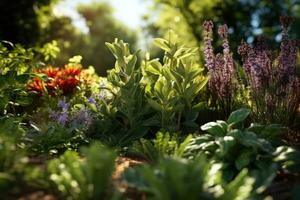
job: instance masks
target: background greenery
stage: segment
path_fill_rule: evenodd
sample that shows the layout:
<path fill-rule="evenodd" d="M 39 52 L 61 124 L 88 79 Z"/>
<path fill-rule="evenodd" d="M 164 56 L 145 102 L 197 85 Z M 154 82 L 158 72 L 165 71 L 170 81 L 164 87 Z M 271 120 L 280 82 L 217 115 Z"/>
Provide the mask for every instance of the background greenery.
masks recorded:
<path fill-rule="evenodd" d="M 116 38 L 121 38 L 125 41 L 130 43 L 135 50 L 138 44 L 143 44 L 143 49 L 147 50 L 152 49 L 151 53 L 162 58 L 162 52 L 155 48 L 152 48 L 149 38 L 165 36 L 169 29 L 173 29 L 182 41 L 189 46 L 195 46 L 199 45 L 203 38 L 202 33 L 202 24 L 204 20 L 212 19 L 217 25 L 226 23 L 229 28 L 231 46 L 235 52 L 242 38 L 252 43 L 257 35 L 264 34 L 277 45 L 280 38 L 280 34 L 279 15 L 289 15 L 295 17 L 292 29 L 291 35 L 299 35 L 300 31 L 300 0 L 276 0 L 272 1 L 264 0 L 242 0 L 238 1 L 232 0 L 204 0 L 200 1 L 194 0 L 146 0 L 151 5 L 144 17 L 144 24 L 141 28 L 142 34 L 127 27 L 119 21 L 113 15 L 113 9 L 108 1 L 97 1 L 78 6 L 78 12 L 85 21 L 89 30 L 86 34 L 73 25 L 72 19 L 68 16 L 58 16 L 54 15 L 53 10 L 54 6 L 63 0 L 43 0 L 39 1 L 29 0 L 22 0 L 17 3 L 7 0 L 0 1 L 0 39 L 28 46 L 40 45 L 53 40 L 58 40 L 58 45 L 61 49 L 60 55 L 52 63 L 58 67 L 67 62 L 68 57 L 81 54 L 84 58 L 83 62 L 84 66 L 93 65 L 98 73 L 102 75 L 106 74 L 106 70 L 113 67 L 114 61 L 113 57 L 105 46 L 105 41 L 112 41 Z M 138 37 L 140 34 L 147 37 Z M 201 55 L 199 51 L 199 59 Z"/>

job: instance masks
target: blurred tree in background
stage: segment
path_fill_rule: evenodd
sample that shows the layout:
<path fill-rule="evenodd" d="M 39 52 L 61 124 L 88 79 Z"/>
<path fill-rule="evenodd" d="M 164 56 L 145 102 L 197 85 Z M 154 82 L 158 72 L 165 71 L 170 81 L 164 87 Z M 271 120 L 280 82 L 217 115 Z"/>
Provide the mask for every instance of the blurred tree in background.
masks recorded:
<path fill-rule="evenodd" d="M 185 44 L 189 44 L 191 46 L 197 46 L 202 44 L 202 23 L 206 20 L 212 20 L 217 26 L 226 22 L 229 28 L 231 46 L 235 52 L 242 38 L 250 42 L 254 41 L 257 35 L 263 34 L 273 41 L 280 39 L 279 34 L 281 29 L 279 19 L 280 15 L 289 15 L 295 17 L 295 21 L 292 28 L 292 37 L 299 37 L 300 33 L 300 0 L 214 0 L 153 0 L 154 4 L 154 9 L 150 11 L 149 15 L 145 17 L 148 25 L 147 27 L 150 35 L 164 35 L 171 28 L 178 34 Z M 153 14 L 151 13 L 155 11 L 160 17 L 152 19 Z"/>
<path fill-rule="evenodd" d="M 52 6 L 59 0 L 20 0 L 16 1 L 8 0 L 0 0 L 0 40 L 6 40 L 15 43 L 20 43 L 26 46 L 31 46 L 39 42 L 42 36 L 42 29 L 47 26 L 48 21 L 52 15 Z"/>
<path fill-rule="evenodd" d="M 61 51 L 60 55 L 55 62 L 56 65 L 62 65 L 67 62 L 69 58 L 75 55 L 82 55 L 84 59 L 82 63 L 85 67 L 91 65 L 95 67 L 97 73 L 104 75 L 106 74 L 106 70 L 113 67 L 115 61 L 114 58 L 106 47 L 104 42 L 111 42 L 116 38 L 120 38 L 125 41 L 136 47 L 137 37 L 133 30 L 129 29 L 119 22 L 113 15 L 113 8 L 107 3 L 92 3 L 90 4 L 83 4 L 78 7 L 78 11 L 85 21 L 88 28 L 88 33 L 84 33 L 76 28 L 72 23 L 72 21 L 68 16 L 57 17 L 53 18 L 48 29 L 45 33 L 45 42 L 48 42 L 52 40 L 57 40 Z"/>
<path fill-rule="evenodd" d="M 111 67 L 114 63 L 114 59 L 104 45 L 105 41 L 112 41 L 116 38 L 120 38 L 136 47 L 137 43 L 137 39 L 136 30 L 128 29 L 113 16 L 113 10 L 108 1 L 105 0 L 82 5 L 78 7 L 78 12 L 86 22 L 89 32 L 83 32 L 73 25 L 72 19 L 67 16 L 55 16 L 53 13 L 53 7 L 62 0 L 22 0 L 16 1 L 0 0 L 0 40 L 6 40 L 16 43 L 20 43 L 26 46 L 42 45 L 42 44 L 56 39 L 61 50 L 60 54 L 53 64 L 57 66 L 61 66 L 67 62 L 68 58 L 79 54 L 83 56 L 83 64 L 86 66 L 93 65 L 98 73 L 104 75 L 107 69 Z M 180 37 L 179 38 L 188 46 L 202 46 L 202 23 L 206 20 L 213 20 L 217 26 L 226 22 L 229 27 L 231 47 L 235 53 L 242 38 L 250 42 L 254 41 L 256 36 L 260 34 L 264 34 L 274 41 L 272 44 L 277 44 L 280 37 L 279 15 L 290 15 L 295 17 L 295 21 L 291 30 L 292 37 L 296 37 L 300 35 L 300 0 L 186 0 L 146 0 L 154 3 L 154 6 L 145 17 L 146 26 L 142 30 L 150 37 L 160 37 L 165 36 L 169 29 L 173 29 Z M 162 52 L 158 51 L 151 47 L 153 56 L 162 57 Z M 199 51 L 199 60 L 203 54 Z M 215 40 L 215 47 L 219 41 Z M 149 37 L 143 37 L 144 40 Z"/>
<path fill-rule="evenodd" d="M 84 33 L 73 25 L 72 19 L 67 16 L 55 16 L 53 13 L 53 7 L 60 0 L 21 0 L 16 2 L 5 0 L 0 0 L 0 40 L 6 40 L 15 43 L 20 43 L 25 46 L 29 46 L 42 45 L 53 40 L 57 40 L 58 45 L 61 50 L 53 65 L 62 66 L 67 62 L 69 58 L 75 55 L 82 55 L 84 59 L 82 64 L 85 66 L 93 65 L 99 74 L 104 75 L 107 69 L 113 67 L 115 60 L 105 45 L 107 41 L 111 42 L 116 38 L 120 38 L 129 43 L 135 47 L 137 41 L 137 37 L 134 31 L 129 29 L 119 22 L 113 15 L 113 10 L 109 3 L 95 3 L 85 4 L 78 7 L 78 11 L 85 21 L 89 30 L 88 33 Z"/>

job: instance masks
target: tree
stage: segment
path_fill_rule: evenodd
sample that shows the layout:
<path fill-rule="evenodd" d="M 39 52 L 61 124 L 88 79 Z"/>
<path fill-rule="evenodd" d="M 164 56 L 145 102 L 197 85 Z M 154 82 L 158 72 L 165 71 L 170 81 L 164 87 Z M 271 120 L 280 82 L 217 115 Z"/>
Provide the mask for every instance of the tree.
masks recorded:
<path fill-rule="evenodd" d="M 72 24 L 72 20 L 68 16 L 57 17 L 50 21 L 50 25 L 49 28 L 45 34 L 46 41 L 57 40 L 61 51 L 59 57 L 55 61 L 56 65 L 60 66 L 67 62 L 69 58 L 75 55 L 83 55 L 83 66 L 94 66 L 98 74 L 105 75 L 107 69 L 113 67 L 115 60 L 105 45 L 105 42 L 112 42 L 115 38 L 119 38 L 129 43 L 135 47 L 137 39 L 136 35 L 133 30 L 129 29 L 119 22 L 113 15 L 113 8 L 107 3 L 94 3 L 92 4 L 84 4 L 79 6 L 78 9 L 79 14 L 83 17 L 89 30 L 88 33 L 84 33 L 79 30 Z"/>
<path fill-rule="evenodd" d="M 155 8 L 158 12 L 160 17 L 152 23 L 150 23 L 150 30 L 157 29 L 163 34 L 167 32 L 167 29 L 172 28 L 186 44 L 193 46 L 202 44 L 202 23 L 206 20 L 213 20 L 217 26 L 224 23 L 228 25 L 230 33 L 230 39 L 234 52 L 242 39 L 246 39 L 250 42 L 254 41 L 256 36 L 263 33 L 276 43 L 277 41 L 274 36 L 279 36 L 280 30 L 280 26 L 279 17 L 282 15 L 289 15 L 295 17 L 295 22 L 292 28 L 292 35 L 300 35 L 300 0 L 288 0 L 284 1 L 280 0 L 275 0 L 271 1 L 267 0 L 239 0 L 241 1 L 232 0 L 153 0 L 155 4 Z"/>
<path fill-rule="evenodd" d="M 42 30 L 47 23 L 47 21 L 51 15 L 51 7 L 59 0 L 38 0 L 40 1 L 32 0 L 18 0 L 17 2 L 9 0 L 0 0 L 0 40 L 6 40 L 15 43 L 20 43 L 26 46 L 31 46 L 39 42 L 41 35 Z"/>

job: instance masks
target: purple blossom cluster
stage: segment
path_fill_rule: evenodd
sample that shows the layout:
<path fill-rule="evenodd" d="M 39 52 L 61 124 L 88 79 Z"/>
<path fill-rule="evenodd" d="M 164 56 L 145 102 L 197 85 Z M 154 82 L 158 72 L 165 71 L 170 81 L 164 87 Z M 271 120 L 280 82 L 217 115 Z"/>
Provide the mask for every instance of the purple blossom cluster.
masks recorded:
<path fill-rule="evenodd" d="M 66 98 L 63 99 L 58 101 L 58 108 L 60 108 L 60 111 L 55 111 L 51 110 L 50 113 L 49 117 L 51 120 L 56 121 L 60 124 L 64 126 L 68 120 L 69 115 L 68 111 L 69 107 L 69 103 L 66 102 Z"/>
<path fill-rule="evenodd" d="M 279 56 L 274 58 L 273 53 L 267 45 L 265 38 L 259 37 L 256 43 L 253 47 L 243 41 L 242 42 L 238 49 L 238 53 L 241 55 L 243 63 L 243 67 L 246 73 L 246 77 L 250 88 L 250 95 L 252 99 L 255 111 L 259 115 L 258 119 L 267 122 L 276 122 L 286 124 L 288 124 L 292 115 L 294 114 L 299 103 L 299 81 L 296 73 L 297 59 L 297 49 L 299 45 L 299 41 L 290 39 L 288 33 L 288 29 L 292 21 L 292 17 L 281 17 L 282 33 L 282 39 Z"/>
<path fill-rule="evenodd" d="M 204 43 L 205 41 L 204 51 L 205 65 L 208 71 L 210 78 L 209 83 L 209 88 L 212 94 L 221 102 L 225 115 L 229 114 L 231 105 L 233 103 L 233 99 L 235 92 L 234 93 L 235 88 L 233 83 L 233 79 L 235 71 L 235 67 L 233 58 L 230 49 L 228 39 L 228 29 L 227 25 L 223 25 L 219 27 L 218 32 L 223 41 L 223 54 L 219 54 L 215 55 L 213 49 L 212 43 L 213 23 L 210 21 L 204 21 L 203 27 L 205 32 Z"/>
<path fill-rule="evenodd" d="M 93 113 L 90 110 L 85 107 L 83 107 L 79 109 L 70 109 L 70 104 L 66 101 L 66 98 L 59 100 L 57 105 L 59 109 L 56 111 L 51 110 L 50 113 L 49 118 L 52 120 L 57 122 L 63 126 L 69 127 L 72 126 L 77 126 L 84 127 L 88 128 L 91 124 L 94 119 Z M 94 102 L 95 100 L 91 97 L 88 101 Z"/>

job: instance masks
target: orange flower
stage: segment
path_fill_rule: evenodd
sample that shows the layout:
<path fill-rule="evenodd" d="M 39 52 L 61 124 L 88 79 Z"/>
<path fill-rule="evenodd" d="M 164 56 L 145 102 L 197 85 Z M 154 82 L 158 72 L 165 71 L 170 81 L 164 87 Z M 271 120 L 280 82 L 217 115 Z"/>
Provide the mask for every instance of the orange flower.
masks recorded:
<path fill-rule="evenodd" d="M 47 75 L 48 79 L 44 84 L 48 94 L 52 96 L 55 95 L 55 91 L 59 89 L 61 89 L 63 93 L 63 94 L 67 94 L 72 93 L 79 84 L 81 80 L 79 80 L 81 72 L 81 68 L 76 67 L 67 65 L 66 64 L 64 69 L 62 69 L 50 67 L 43 69 L 38 70 L 38 72 Z M 39 93 L 40 97 L 42 95 L 43 87 L 42 80 L 38 78 L 33 78 L 32 81 L 28 85 L 29 90 L 35 91 Z"/>
<path fill-rule="evenodd" d="M 59 68 L 47 67 L 49 68 L 42 69 L 38 71 L 45 74 L 49 77 L 52 78 L 54 78 L 60 75 L 61 72 Z"/>
<path fill-rule="evenodd" d="M 68 65 L 65 65 L 64 74 L 64 75 L 69 76 L 74 76 L 72 77 L 76 76 L 79 76 L 81 72 L 81 68 L 76 67 Z"/>
<path fill-rule="evenodd" d="M 28 89 L 31 91 L 37 92 L 40 97 L 42 94 L 43 89 L 42 80 L 36 77 L 34 77 L 30 83 L 28 85 Z"/>

